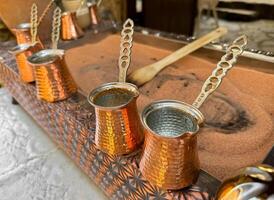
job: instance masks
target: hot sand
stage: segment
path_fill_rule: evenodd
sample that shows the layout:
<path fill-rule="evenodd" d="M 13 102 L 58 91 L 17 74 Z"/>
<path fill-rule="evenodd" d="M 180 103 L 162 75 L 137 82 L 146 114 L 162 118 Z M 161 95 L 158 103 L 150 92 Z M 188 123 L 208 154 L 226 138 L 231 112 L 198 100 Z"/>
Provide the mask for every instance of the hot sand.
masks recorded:
<path fill-rule="evenodd" d="M 231 175 L 238 169 L 247 166 L 260 163 L 274 144 L 274 75 L 264 73 L 253 70 L 245 69 L 237 64 L 229 73 L 218 90 L 207 100 L 201 108 L 201 110 L 205 116 L 206 121 L 198 136 L 199 150 L 199 154 L 202 169 L 221 179 Z M 154 100 L 165 99 L 177 99 L 191 104 L 199 93 L 202 84 L 217 65 L 208 61 L 191 55 L 182 59 L 164 70 L 152 81 L 140 88 L 141 95 L 138 101 L 140 113 L 143 107 Z M 119 53 L 120 37 L 117 35 L 111 35 L 95 43 L 88 44 L 68 50 L 66 57 L 67 63 L 79 87 L 87 94 L 93 89 L 103 83 L 117 81 L 118 73 L 118 68 L 117 66 Z M 133 49 L 132 62 L 130 67 L 130 71 L 154 62 L 167 55 L 172 52 L 165 50 L 156 48 L 135 42 Z"/>

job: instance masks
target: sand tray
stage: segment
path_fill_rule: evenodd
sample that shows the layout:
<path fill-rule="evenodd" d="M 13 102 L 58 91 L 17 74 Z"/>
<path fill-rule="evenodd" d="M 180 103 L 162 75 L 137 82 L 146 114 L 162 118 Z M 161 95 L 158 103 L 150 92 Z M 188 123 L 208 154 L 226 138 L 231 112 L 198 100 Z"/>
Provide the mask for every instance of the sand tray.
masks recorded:
<path fill-rule="evenodd" d="M 118 73 L 117 61 L 119 53 L 120 34 L 111 31 L 107 31 L 96 35 L 89 33 L 83 38 L 77 41 L 62 44 L 63 48 L 67 49 L 66 58 L 69 68 L 79 87 L 79 93 L 68 100 L 52 104 L 37 100 L 35 86 L 23 83 L 19 80 L 17 68 L 14 58 L 6 52 L 8 47 L 0 46 L 0 54 L 4 59 L 4 64 L 0 66 L 0 78 L 13 96 L 20 104 L 51 137 L 100 188 L 112 199 L 211 199 L 215 192 L 221 180 L 234 174 L 237 169 L 250 165 L 260 163 L 274 144 L 274 120 L 273 116 L 274 110 L 274 74 L 273 63 L 264 62 L 241 57 L 239 63 L 230 73 L 216 93 L 207 100 L 201 109 L 206 118 L 206 123 L 198 135 L 199 153 L 202 169 L 198 182 L 193 187 L 174 192 L 166 191 L 152 185 L 143 178 L 138 168 L 140 153 L 126 157 L 112 157 L 105 154 L 95 148 L 94 143 L 95 120 L 94 109 L 88 104 L 85 96 L 94 88 L 105 82 L 117 81 Z M 210 75 L 212 70 L 223 53 L 203 48 L 173 64 L 163 71 L 153 80 L 140 88 L 141 94 L 138 102 L 140 110 L 151 101 L 168 98 L 180 100 L 190 103 L 195 99 L 205 79 Z M 184 45 L 183 42 L 136 33 L 134 39 L 134 43 L 131 70 L 154 62 L 158 60 Z"/>

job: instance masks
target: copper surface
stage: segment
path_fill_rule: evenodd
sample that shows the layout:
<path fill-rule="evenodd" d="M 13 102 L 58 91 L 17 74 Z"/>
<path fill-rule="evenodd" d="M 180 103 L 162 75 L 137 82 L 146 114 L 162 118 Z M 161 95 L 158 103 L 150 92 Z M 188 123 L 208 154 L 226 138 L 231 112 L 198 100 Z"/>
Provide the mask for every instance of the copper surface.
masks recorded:
<path fill-rule="evenodd" d="M 201 187 L 195 186 L 180 190 L 174 191 L 163 190 L 149 182 L 141 175 L 136 163 L 139 159 L 139 154 L 135 157 L 119 157 L 115 158 L 99 151 L 93 143 L 95 134 L 95 120 L 93 110 L 82 109 L 83 114 L 88 113 L 92 117 L 75 120 L 78 116 L 78 110 L 71 98 L 61 103 L 51 104 L 37 100 L 34 86 L 21 83 L 18 79 L 14 62 L 9 62 L 10 58 L 3 53 L 1 54 L 10 64 L 0 68 L 0 75 L 5 84 L 20 103 L 53 138 L 86 173 L 94 181 L 106 192 L 110 199 L 214 199 L 206 193 L 208 186 L 214 185 L 208 176 L 203 177 L 202 181 L 198 183 Z M 112 47 L 119 46 L 120 39 L 119 35 L 101 39 L 98 35 L 92 35 L 83 39 L 91 43 L 76 47 L 74 45 L 82 44 L 82 40 L 75 41 L 70 47 L 69 54 L 66 58 L 75 78 L 87 92 L 103 82 L 117 80 L 117 68 L 110 64 L 116 62 L 119 50 Z M 163 97 L 172 97 L 192 103 L 203 82 L 210 73 L 216 60 L 211 63 L 201 60 L 213 53 L 207 51 L 201 57 L 189 56 L 161 74 L 148 85 L 140 89 L 142 94 L 138 100 L 140 108 L 148 102 L 143 99 L 148 96 L 150 102 Z M 274 87 L 270 81 L 273 76 L 237 67 L 219 90 L 227 95 L 222 98 L 234 101 L 233 97 L 237 98 L 237 88 L 250 94 L 256 94 L 256 101 L 260 101 L 259 96 L 263 96 L 264 102 L 270 101 L 273 95 L 265 92 L 266 88 L 270 89 Z M 240 155 L 237 162 L 234 158 L 233 146 L 227 139 L 224 144 L 220 140 L 216 141 L 209 139 L 213 127 L 202 130 L 201 136 L 211 143 L 215 143 L 219 154 L 215 152 L 216 161 L 210 160 L 209 156 L 201 155 L 205 163 L 220 166 L 218 162 L 218 156 L 233 159 L 229 162 L 225 160 L 231 167 L 230 172 L 238 166 L 244 166 L 243 161 L 250 155 L 258 156 L 250 151 Z M 158 48 L 152 48 L 147 43 L 135 44 L 137 57 L 143 59 L 133 59 L 133 66 L 139 67 L 171 52 L 163 50 L 165 41 L 156 38 L 159 44 Z M 243 80 L 246 76 L 257 79 L 264 89 L 263 91 L 245 90 L 252 87 L 247 87 L 248 80 Z M 260 147 L 253 139 L 254 149 L 261 152 L 268 148 L 272 137 L 264 138 L 269 141 Z M 266 124 L 272 125 L 262 112 L 255 116 L 251 111 L 251 115 L 257 118 L 263 117 L 264 123 L 257 121 L 253 127 Z M 214 113 L 211 105 L 219 98 L 214 95 L 212 101 L 207 101 L 208 108 Z M 236 137 L 243 134 L 239 133 L 223 135 L 225 137 Z M 225 143 L 229 147 L 228 155 L 222 152 Z M 248 111 L 245 104 L 237 101 L 236 106 L 241 105 Z M 177 75 L 178 80 L 169 74 L 171 70 Z M 247 133 L 242 133 L 249 138 L 254 129 Z M 166 84 L 166 79 L 177 84 L 176 85 Z M 199 144 L 202 150 L 209 146 Z M 220 168 L 224 173 L 229 174 L 228 170 Z M 238 86 L 231 89 L 231 82 Z M 147 40 L 152 41 L 151 37 L 143 36 Z M 198 79 L 193 79 L 192 71 Z M 237 79 L 237 74 L 241 75 L 241 80 Z M 175 85 L 175 90 L 167 90 Z M 71 143 L 70 140 L 71 133 L 74 137 Z M 250 107 L 257 106 L 253 101 Z M 164 84 L 157 88 L 159 82 Z M 188 81 L 188 87 L 183 86 Z M 262 153 L 260 157 L 262 158 L 266 155 Z M 265 67 L 268 63 L 261 63 Z M 270 111 L 274 107 L 268 106 Z M 108 56 L 103 58 L 107 51 Z M 218 133 L 214 137 L 222 134 Z M 91 52 L 93 56 L 89 56 Z M 235 96 L 231 95 L 231 91 Z"/>
<path fill-rule="evenodd" d="M 41 47 L 39 43 L 35 43 L 34 45 L 26 44 L 22 44 L 17 46 L 10 51 L 10 52 L 14 54 L 16 59 L 17 64 L 21 80 L 24 82 L 28 83 L 36 81 L 35 80 L 35 78 L 33 68 L 27 61 L 27 58 L 37 52 L 41 50 Z"/>
<path fill-rule="evenodd" d="M 15 34 L 17 42 L 18 45 L 23 44 L 30 43 L 32 42 L 30 28 L 30 24 L 28 23 L 22 23 L 24 24 L 19 24 L 16 28 L 12 29 Z M 40 39 L 39 40 L 39 36 L 37 36 L 36 41 L 38 41 L 39 44 L 42 49 L 43 47 L 43 45 Z"/>
<path fill-rule="evenodd" d="M 50 102 L 54 102 L 63 100 L 68 98 L 77 91 L 77 87 L 68 70 L 65 62 L 63 52 L 60 50 L 44 50 L 39 52 L 28 58 L 29 63 L 34 67 L 35 76 L 37 91 L 37 98 Z"/>
<path fill-rule="evenodd" d="M 95 107 L 96 121 L 96 128 L 95 143 L 98 148 L 103 151 L 111 155 L 123 155 L 128 154 L 136 150 L 140 145 L 143 141 L 143 132 L 140 119 L 138 113 L 137 108 L 136 101 L 139 95 L 138 89 L 134 85 L 126 83 L 108 83 L 101 86 L 92 91 L 88 99 L 91 104 Z"/>
<path fill-rule="evenodd" d="M 77 39 L 83 36 L 84 34 L 83 30 L 82 29 L 78 24 L 75 12 L 67 12 L 62 14 L 61 22 L 62 26 L 61 31 L 61 39 L 64 40 L 72 40 Z"/>
<path fill-rule="evenodd" d="M 96 3 L 92 4 L 94 3 L 88 3 L 89 12 L 90 12 L 91 25 L 97 25 L 101 22 L 100 21 L 98 14 L 98 7 Z"/>
<path fill-rule="evenodd" d="M 198 176 L 199 170 L 199 165 L 197 141 L 197 137 L 195 133 L 197 133 L 199 129 L 199 125 L 203 123 L 204 119 L 202 115 L 198 110 L 208 96 L 216 90 L 221 83 L 223 78 L 236 62 L 239 55 L 241 55 L 247 43 L 247 39 L 245 36 L 241 36 L 234 41 L 225 54 L 218 63 L 216 68 L 205 82 L 200 93 L 194 102 L 192 106 L 182 102 L 169 100 L 165 100 L 150 104 L 143 112 L 142 119 L 146 132 L 145 137 L 145 143 L 142 157 L 140 163 L 140 170 L 147 179 L 158 186 L 163 188 L 176 190 L 194 184 Z"/>
<path fill-rule="evenodd" d="M 143 150 L 143 152 L 140 163 L 140 170 L 145 178 L 154 184 L 161 188 L 175 190 L 183 188 L 195 183 L 199 174 L 200 167 L 199 162 L 197 144 L 197 138 L 196 134 L 199 129 L 199 124 L 203 122 L 203 115 L 194 107 L 178 101 L 169 101 L 161 101 L 155 102 L 146 107 L 142 115 L 142 119 L 145 129 L 145 140 Z"/>
<path fill-rule="evenodd" d="M 222 179 L 234 173 L 237 169 L 258 163 L 260 163 L 269 150 L 274 144 L 273 118 L 272 114 L 274 111 L 274 94 L 270 92 L 274 90 L 273 75 L 267 73 L 274 73 L 273 63 L 259 61 L 241 56 L 237 65 L 228 75 L 225 80 L 216 93 L 210 96 L 201 109 L 206 119 L 206 128 L 202 128 L 198 136 L 198 140 L 199 156 L 201 164 L 201 168 L 209 172 L 220 179 Z M 140 96 L 137 102 L 138 110 L 142 111 L 143 107 L 153 101 L 161 99 L 166 99 L 170 98 L 186 102 L 190 104 L 194 101 L 197 95 L 200 91 L 203 83 L 209 76 L 223 54 L 222 52 L 202 48 L 175 63 L 169 68 L 164 70 L 154 79 L 148 84 L 140 88 Z M 99 85 L 106 82 L 112 82 L 117 80 L 118 68 L 112 65 L 117 62 L 119 54 L 120 35 L 108 33 L 104 32 L 96 35 L 87 33 L 87 37 L 76 41 L 70 46 L 66 57 L 68 65 L 77 84 L 82 90 L 84 94 L 89 94 L 89 92 Z M 140 34 L 137 30 L 134 35 L 133 56 L 132 63 L 129 71 L 135 70 L 139 67 L 145 66 L 163 58 L 184 45 L 179 40 L 168 40 L 163 38 Z M 223 159 L 225 157 L 230 159 Z"/>

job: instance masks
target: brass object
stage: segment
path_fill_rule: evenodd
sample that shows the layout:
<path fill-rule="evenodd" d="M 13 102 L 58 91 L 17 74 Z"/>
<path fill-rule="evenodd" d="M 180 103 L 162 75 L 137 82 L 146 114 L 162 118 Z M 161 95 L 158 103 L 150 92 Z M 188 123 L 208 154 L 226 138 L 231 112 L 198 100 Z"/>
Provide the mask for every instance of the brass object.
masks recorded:
<path fill-rule="evenodd" d="M 200 167 L 198 158 L 197 139 L 196 134 L 199 130 L 199 126 L 204 120 L 202 113 L 194 107 L 182 102 L 167 100 L 152 103 L 143 111 L 142 118 L 143 124 L 145 128 L 145 136 L 144 149 L 140 163 L 140 170 L 145 178 L 152 183 L 162 188 L 176 190 L 188 186 L 193 183 L 195 183 L 199 174 Z"/>
<path fill-rule="evenodd" d="M 77 91 L 77 87 L 68 69 L 64 59 L 64 51 L 56 49 L 47 49 L 39 52 L 33 55 L 28 58 L 28 62 L 34 67 L 35 76 L 36 80 L 37 96 L 39 99 L 44 100 L 50 102 L 54 102 L 64 100 L 68 98 Z"/>
<path fill-rule="evenodd" d="M 75 12 L 66 12 L 62 14 L 62 19 L 61 25 L 62 23 L 61 34 L 61 39 L 64 40 L 74 40 L 79 38 L 83 36 L 84 34 L 83 30 L 82 29 L 78 24 Z"/>
<path fill-rule="evenodd" d="M 123 29 L 121 35 L 120 53 L 119 62 L 119 82 L 126 82 L 126 77 L 127 71 L 131 61 L 131 50 L 133 43 L 134 23 L 131 19 L 127 19 L 123 26 Z"/>
<path fill-rule="evenodd" d="M 62 11 L 61 10 L 58 6 L 54 11 L 53 17 L 52 28 L 51 41 L 52 39 L 52 49 L 57 49 L 58 45 L 58 42 L 60 38 L 60 34 L 61 20 Z"/>
<path fill-rule="evenodd" d="M 145 108 L 142 114 L 142 120 L 145 130 L 145 139 L 143 153 L 140 162 L 140 169 L 145 178 L 152 183 L 162 188 L 176 190 L 189 186 L 195 182 L 199 174 L 199 163 L 197 145 L 197 135 L 200 125 L 202 125 L 204 118 L 202 114 L 198 109 L 209 95 L 218 88 L 222 79 L 230 68 L 235 64 L 237 58 L 242 52 L 247 43 L 247 38 L 244 36 L 236 39 L 227 51 L 226 55 L 222 57 L 221 61 L 217 64 L 217 68 L 213 72 L 202 88 L 202 91 L 192 105 L 177 101 L 169 100 L 165 100 L 152 103 Z"/>
<path fill-rule="evenodd" d="M 136 102 L 139 95 L 139 92 L 136 86 L 125 82 L 127 69 L 130 64 L 130 55 L 132 43 L 133 27 L 133 20 L 127 20 L 124 25 L 122 32 L 122 38 L 119 65 L 120 72 L 119 77 L 119 82 L 110 83 L 100 86 L 92 91 L 87 100 L 95 107 L 96 119 L 96 124 L 95 145 L 101 150 L 111 155 L 123 155 L 128 154 L 136 150 L 142 143 L 144 137 L 140 119 L 138 114 Z"/>
<path fill-rule="evenodd" d="M 239 174 L 235 176 L 224 181 L 218 190 L 216 197 L 216 200 L 240 200 L 259 199 L 270 200 L 274 198 L 274 167 L 267 165 L 259 165 L 257 166 L 252 166 L 241 170 Z"/>
<path fill-rule="evenodd" d="M 89 9 L 90 17 L 91 21 L 91 25 L 94 26 L 98 25 L 100 22 L 100 20 L 98 14 L 98 3 L 92 3 L 88 2 L 87 5 Z"/>
<path fill-rule="evenodd" d="M 88 99 L 91 105 L 95 106 L 96 120 L 96 126 L 95 143 L 98 148 L 103 151 L 111 155 L 123 155 L 128 154 L 136 150 L 141 144 L 143 140 L 143 133 L 140 119 L 138 114 L 136 102 L 139 95 L 139 92 L 136 86 L 128 83 L 120 83 L 117 82 L 105 84 L 93 90 L 90 94 Z"/>
<path fill-rule="evenodd" d="M 15 55 L 18 68 L 20 77 L 23 82 L 27 83 L 34 82 L 35 80 L 34 72 L 32 66 L 27 62 L 27 58 L 32 55 L 32 54 L 41 50 L 41 47 L 38 42 L 33 44 L 29 43 L 27 44 L 22 44 L 15 47 L 8 51 L 14 55 Z"/>
<path fill-rule="evenodd" d="M 196 108 L 199 108 L 210 94 L 216 90 L 220 85 L 222 81 L 222 79 L 226 74 L 232 67 L 236 62 L 237 61 L 237 57 L 243 53 L 243 49 L 247 44 L 247 39 L 245 35 L 243 35 L 235 40 L 232 44 L 228 49 L 226 55 L 224 55 L 221 59 L 221 61 L 217 64 L 217 68 L 213 71 L 211 76 L 206 80 L 204 85 L 200 93 L 196 99 L 193 104 Z"/>
<path fill-rule="evenodd" d="M 37 5 L 35 3 L 32 5 L 31 12 L 31 39 L 32 43 L 36 43 L 35 42 L 37 38 L 37 34 L 38 22 L 38 14 Z"/>

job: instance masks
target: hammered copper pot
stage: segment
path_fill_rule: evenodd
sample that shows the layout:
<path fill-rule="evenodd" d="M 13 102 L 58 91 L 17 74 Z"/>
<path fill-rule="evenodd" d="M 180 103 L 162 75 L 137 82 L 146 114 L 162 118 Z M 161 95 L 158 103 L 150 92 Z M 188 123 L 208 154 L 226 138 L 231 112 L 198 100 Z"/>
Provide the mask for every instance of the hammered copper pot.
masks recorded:
<path fill-rule="evenodd" d="M 65 12 L 63 13 L 62 14 L 61 22 L 62 26 L 61 31 L 61 36 L 62 40 L 74 40 L 79 38 L 85 35 L 82 29 L 78 24 L 75 12 Z"/>
<path fill-rule="evenodd" d="M 90 104 L 95 107 L 96 119 L 96 126 L 95 143 L 98 148 L 108 154 L 113 155 L 125 155 L 130 153 L 134 151 L 139 148 L 143 141 L 143 131 L 140 119 L 138 113 L 137 108 L 136 101 L 139 95 L 139 92 L 136 86 L 128 83 L 115 82 L 102 85 L 91 92 L 88 98 Z"/>
<path fill-rule="evenodd" d="M 19 45 L 29 43 L 33 42 L 32 41 L 31 37 L 30 28 L 31 28 L 30 23 L 22 23 L 18 25 L 14 28 L 12 30 L 15 34 L 18 46 Z M 40 49 L 44 48 L 42 43 L 39 37 L 37 35 L 36 42 L 37 40 L 37 44 L 35 45 L 39 46 Z"/>
<path fill-rule="evenodd" d="M 140 163 L 140 169 L 144 177 L 152 183 L 162 188 L 175 190 L 183 188 L 195 183 L 198 177 L 200 168 L 199 163 L 197 143 L 197 133 L 199 130 L 199 125 L 203 123 L 204 118 L 201 112 L 197 108 L 182 102 L 171 100 L 165 100 L 152 103 L 145 108 L 142 115 L 142 120 L 145 130 L 145 138 L 144 147 Z"/>
<path fill-rule="evenodd" d="M 28 43 L 24 44 L 22 44 L 18 45 L 10 50 L 9 52 L 13 54 L 15 56 L 20 77 L 22 81 L 26 83 L 30 83 L 35 81 L 35 77 L 33 67 L 27 62 L 27 58 L 42 49 L 39 43 L 32 44 Z"/>
<path fill-rule="evenodd" d="M 36 84 L 37 92 L 37 97 L 42 100 L 49 102 L 55 102 L 67 99 L 75 93 L 77 92 L 77 87 L 68 69 L 64 59 L 64 51 L 57 49 L 47 49 L 38 52 L 29 57 L 28 61 L 34 68 Z"/>

